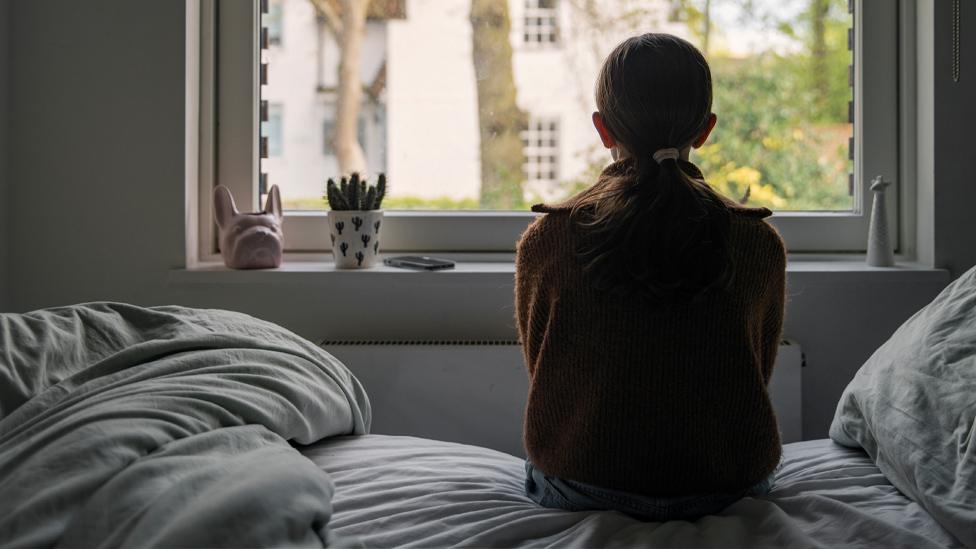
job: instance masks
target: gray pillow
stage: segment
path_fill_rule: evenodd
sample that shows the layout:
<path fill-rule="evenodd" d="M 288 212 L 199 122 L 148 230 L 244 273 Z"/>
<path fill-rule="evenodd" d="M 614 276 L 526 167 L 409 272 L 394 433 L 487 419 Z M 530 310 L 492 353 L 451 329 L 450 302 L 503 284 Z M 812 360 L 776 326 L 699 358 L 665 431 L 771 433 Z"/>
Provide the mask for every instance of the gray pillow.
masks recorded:
<path fill-rule="evenodd" d="M 975 267 L 952 283 L 930 304 L 911 317 L 862 366 L 841 397 L 830 430 L 830 437 L 839 444 L 864 449 L 896 488 L 921 505 L 945 528 L 968 547 L 976 547 L 976 271 Z"/>

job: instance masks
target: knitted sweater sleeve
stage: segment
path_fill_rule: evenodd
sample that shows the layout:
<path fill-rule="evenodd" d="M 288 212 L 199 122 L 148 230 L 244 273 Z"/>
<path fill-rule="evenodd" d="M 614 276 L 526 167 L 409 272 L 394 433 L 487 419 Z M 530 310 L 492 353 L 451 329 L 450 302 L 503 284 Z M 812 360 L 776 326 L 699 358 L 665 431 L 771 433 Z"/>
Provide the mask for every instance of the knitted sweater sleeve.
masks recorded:
<path fill-rule="evenodd" d="M 762 327 L 762 372 L 765 383 L 769 384 L 782 335 L 782 327 L 785 313 L 786 275 L 786 250 L 781 238 L 772 227 L 767 225 L 769 229 L 769 242 L 767 250 L 769 275 L 766 291 L 765 308 Z"/>
<path fill-rule="evenodd" d="M 524 361 L 530 377 L 534 375 L 535 364 L 540 352 L 542 336 L 545 332 L 544 326 L 548 323 L 550 292 L 545 280 L 545 271 L 546 253 L 544 249 L 544 216 L 528 227 L 517 245 L 515 271 L 515 312 L 517 329 L 522 348 Z"/>

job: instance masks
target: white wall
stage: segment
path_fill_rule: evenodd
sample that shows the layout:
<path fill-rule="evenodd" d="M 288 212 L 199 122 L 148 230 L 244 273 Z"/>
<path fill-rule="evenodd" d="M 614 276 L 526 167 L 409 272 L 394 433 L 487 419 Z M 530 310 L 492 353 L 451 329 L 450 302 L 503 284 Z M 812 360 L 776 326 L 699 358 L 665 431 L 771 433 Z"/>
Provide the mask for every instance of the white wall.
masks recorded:
<path fill-rule="evenodd" d="M 480 176 L 475 75 L 471 60 L 471 30 L 467 20 L 470 2 L 463 0 L 413 0 L 407 4 L 407 20 L 388 21 L 388 137 L 391 196 L 398 195 L 397 180 L 404 194 L 428 197 L 470 198 L 478 195 Z M 451 131 L 442 131 L 446 122 Z"/>
<path fill-rule="evenodd" d="M 9 81 L 7 64 L 9 43 L 8 38 L 7 18 L 8 4 L 7 0 L 0 0 L 0 312 L 8 310 L 7 257 L 7 239 L 8 203 L 6 199 L 7 177 L 7 141 L 8 113 L 7 90 Z"/>
<path fill-rule="evenodd" d="M 171 274 L 184 265 L 184 72 L 184 3 L 147 0 L 33 0 L 12 3 L 10 13 L 11 52 L 9 77 L 11 109 L 9 161 L 10 174 L 9 209 L 11 308 L 18 311 L 92 300 L 118 300 L 150 305 L 167 303 L 241 310 L 277 322 L 311 339 L 364 337 L 395 338 L 513 338 L 511 273 L 489 273 L 472 278 L 407 276 L 397 274 L 243 273 L 230 282 L 225 279 L 194 283 Z M 888 273 L 884 278 L 865 273 L 829 273 L 800 271 L 790 273 L 786 333 L 804 346 L 808 366 L 804 375 L 805 437 L 823 437 L 840 391 L 860 364 L 909 315 L 932 298 L 947 280 L 930 276 L 921 281 L 907 273 Z M 959 251 L 943 246 L 940 258 L 960 270 L 971 258 L 973 216 L 958 219 L 954 212 L 944 225 L 957 231 Z M 975 157 L 972 141 L 960 140 L 953 150 Z M 940 190 L 953 191 L 963 178 L 939 179 Z M 976 51 L 966 50 L 964 59 L 976 59 Z M 936 124 L 936 134 L 950 129 Z M 974 200 L 958 206 L 969 209 Z"/>

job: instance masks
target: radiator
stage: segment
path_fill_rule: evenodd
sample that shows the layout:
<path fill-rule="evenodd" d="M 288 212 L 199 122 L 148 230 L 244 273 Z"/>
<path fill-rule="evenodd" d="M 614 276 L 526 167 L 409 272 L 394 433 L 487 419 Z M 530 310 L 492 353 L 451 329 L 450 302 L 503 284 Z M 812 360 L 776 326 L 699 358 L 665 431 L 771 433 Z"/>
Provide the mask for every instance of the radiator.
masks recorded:
<path fill-rule="evenodd" d="M 371 401 L 373 413 L 372 433 L 407 435 L 482 446 L 524 457 L 521 439 L 523 412 L 526 404 L 527 380 L 519 345 L 513 341 L 323 341 L 321 346 L 345 363 L 364 385 Z M 785 340 L 781 345 L 769 390 L 784 442 L 801 441 L 803 355 L 799 345 Z"/>

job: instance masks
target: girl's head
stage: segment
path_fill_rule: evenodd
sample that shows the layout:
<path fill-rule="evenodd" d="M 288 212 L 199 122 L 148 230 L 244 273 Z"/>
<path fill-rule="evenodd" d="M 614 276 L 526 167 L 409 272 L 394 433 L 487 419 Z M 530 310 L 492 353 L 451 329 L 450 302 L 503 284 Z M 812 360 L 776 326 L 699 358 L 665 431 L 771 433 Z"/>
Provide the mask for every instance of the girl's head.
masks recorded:
<path fill-rule="evenodd" d="M 573 216 L 584 235 L 579 252 L 586 269 L 600 287 L 620 293 L 639 294 L 655 302 L 684 302 L 727 285 L 730 274 L 727 245 L 730 220 L 727 203 L 710 189 L 694 166 L 687 162 L 689 148 L 702 146 L 715 124 L 716 116 L 711 112 L 712 88 L 709 66 L 700 52 L 690 43 L 667 34 L 646 34 L 623 41 L 606 59 L 599 75 L 596 91 L 597 111 L 592 118 L 604 144 L 621 161 L 603 173 L 601 183 L 582 195 L 573 208 Z"/>
<path fill-rule="evenodd" d="M 714 126 L 716 118 L 712 111 L 712 85 L 710 69 L 702 54 L 690 43 L 673 35 L 648 33 L 630 38 L 617 46 L 604 62 L 596 85 L 596 102 L 598 110 L 592 117 L 605 146 L 638 159 L 651 159 L 656 151 L 669 148 L 678 148 L 687 160 L 687 148 L 701 146 Z"/>

